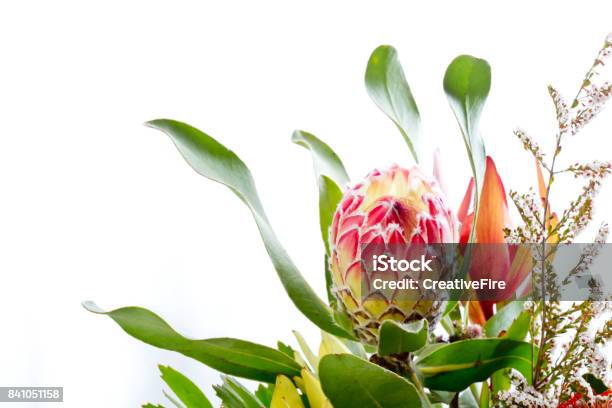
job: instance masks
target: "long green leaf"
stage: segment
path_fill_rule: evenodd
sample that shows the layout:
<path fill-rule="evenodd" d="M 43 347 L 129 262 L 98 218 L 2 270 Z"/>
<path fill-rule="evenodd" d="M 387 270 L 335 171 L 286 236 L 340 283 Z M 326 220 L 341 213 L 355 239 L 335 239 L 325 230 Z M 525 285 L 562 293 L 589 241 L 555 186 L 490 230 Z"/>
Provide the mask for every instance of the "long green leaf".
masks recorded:
<path fill-rule="evenodd" d="M 505 339 L 474 339 L 455 342 L 438 348 L 417 361 L 417 368 L 424 378 L 424 384 L 432 389 L 457 392 L 466 388 L 473 383 L 486 380 L 492 373 L 503 368 L 514 368 L 523 374 L 529 383 L 531 383 L 531 345 L 525 342 Z"/>
<path fill-rule="evenodd" d="M 382 356 L 407 352 L 413 352 L 420 349 L 426 344 L 428 333 L 428 324 L 427 320 L 424 319 L 406 324 L 400 324 L 392 320 L 385 320 L 381 326 L 378 354 Z"/>
<path fill-rule="evenodd" d="M 419 162 L 418 154 L 421 148 L 420 123 L 420 116 L 416 103 L 406 79 L 395 49 L 388 45 L 382 45 L 375 49 L 369 59 L 365 75 L 365 82 L 366 88 L 371 98 L 382 111 L 395 123 L 409 148 L 412 155 L 417 163 Z"/>
<path fill-rule="evenodd" d="M 478 191 L 484 176 L 486 155 L 485 146 L 478 127 L 482 110 L 491 86 L 491 70 L 487 61 L 467 55 L 462 55 L 455 58 L 448 67 L 445 74 L 443 84 L 451 107 L 459 124 L 470 162 Z"/>
<path fill-rule="evenodd" d="M 177 148 L 186 161 L 196 172 L 205 177 L 225 185 L 229 188 L 248 206 L 252 213 L 261 235 L 265 247 L 282 283 L 291 299 L 299 310 L 309 319 L 320 328 L 336 335 L 350 338 L 354 337 L 335 322 L 329 308 L 316 294 L 304 278 L 288 255 L 275 234 L 268 220 L 256 190 L 255 183 L 249 170 L 236 154 L 203 132 L 187 124 L 172 120 L 160 119 L 146 123 L 150 127 L 160 130 L 169 135 Z"/>
<path fill-rule="evenodd" d="M 188 339 L 177 332 L 161 318 L 154 313 L 146 309 L 138 307 L 124 307 L 108 312 L 104 311 L 92 302 L 84 302 L 83 306 L 91 312 L 109 316 L 126 332 L 137 339 L 156 347 L 181 353 L 223 373 L 260 381 L 273 383 L 278 374 L 284 374 L 291 377 L 299 375 L 301 367 L 292 359 L 283 353 L 272 348 L 241 340 L 229 338 L 216 338 L 200 340 Z"/>
<path fill-rule="evenodd" d="M 162 380 L 167 384 L 174 393 L 182 402 L 188 408 L 212 408 L 212 405 L 205 395 L 192 381 L 182 374 L 174 369 L 168 366 L 159 365 Z"/>
<path fill-rule="evenodd" d="M 301 130 L 295 130 L 291 140 L 295 143 L 307 149 L 311 152 L 316 178 L 321 175 L 325 175 L 331 179 L 340 186 L 343 186 L 349 182 L 349 178 L 342 162 L 338 155 L 325 143 L 312 134 Z"/>
<path fill-rule="evenodd" d="M 448 67 L 444 76 L 443 85 L 447 98 L 459 125 L 463 138 L 472 171 L 474 182 L 474 216 L 468 242 L 474 241 L 479 210 L 480 190 L 484 176 L 486 164 L 486 154 L 484 142 L 479 130 L 480 116 L 491 86 L 491 70 L 487 61 L 467 55 L 460 55 L 453 60 Z M 467 249 L 457 277 L 461 279 L 467 275 L 472 255 L 472 247 L 470 244 Z M 454 293 L 454 297 L 459 298 L 460 293 Z"/>
<path fill-rule="evenodd" d="M 414 407 L 421 407 L 421 401 L 414 385 L 396 374 L 372 363 L 349 354 L 331 354 L 322 358 L 319 365 L 319 375 L 323 391 L 335 408 L 370 408 L 393 407 L 401 408 Z"/>
<path fill-rule="evenodd" d="M 292 141 L 297 144 L 309 150 L 311 154 L 319 191 L 319 205 L 320 225 L 322 237 L 325 247 L 326 252 L 329 256 L 330 248 L 328 240 L 329 235 L 329 231 L 335 211 L 342 197 L 342 192 L 341 187 L 348 183 L 349 178 L 339 157 L 329 146 L 313 135 L 304 131 L 296 130 L 292 136 Z"/>

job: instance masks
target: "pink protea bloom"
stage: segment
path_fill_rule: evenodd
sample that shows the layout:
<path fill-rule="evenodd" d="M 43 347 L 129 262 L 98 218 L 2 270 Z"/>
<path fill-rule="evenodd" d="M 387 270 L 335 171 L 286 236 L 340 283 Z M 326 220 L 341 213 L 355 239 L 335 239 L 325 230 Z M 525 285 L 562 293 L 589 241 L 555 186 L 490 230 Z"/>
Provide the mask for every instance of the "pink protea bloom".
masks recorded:
<path fill-rule="evenodd" d="M 398 290 L 376 290 L 372 283 L 372 274 L 366 266 L 366 256 L 361 252 L 370 245 L 403 247 L 408 248 L 425 244 L 457 242 L 456 224 L 453 214 L 447 205 L 442 191 L 437 181 L 425 175 L 416 167 L 407 169 L 394 165 L 386 171 L 373 170 L 365 180 L 346 191 L 335 213 L 330 231 L 330 264 L 335 295 L 352 321 L 355 333 L 363 341 L 370 344 L 377 344 L 378 329 L 382 321 L 389 319 L 402 323 L 427 318 L 431 323 L 435 323 L 443 309 L 445 302 L 438 300 L 422 300 L 417 297 L 406 299 L 398 299 Z"/>

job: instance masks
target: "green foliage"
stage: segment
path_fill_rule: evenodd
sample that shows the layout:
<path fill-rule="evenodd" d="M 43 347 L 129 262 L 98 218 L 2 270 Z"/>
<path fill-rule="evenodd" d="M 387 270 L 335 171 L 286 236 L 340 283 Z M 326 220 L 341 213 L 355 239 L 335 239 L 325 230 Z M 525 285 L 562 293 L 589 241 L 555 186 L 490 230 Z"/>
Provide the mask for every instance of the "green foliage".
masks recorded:
<path fill-rule="evenodd" d="M 498 310 L 486 323 L 483 328 L 487 337 L 498 337 L 503 332 L 507 331 L 515 320 L 523 310 L 523 306 L 524 302 L 518 301 L 513 301 Z"/>
<path fill-rule="evenodd" d="M 222 401 L 225 408 L 261 408 L 265 405 L 259 399 L 238 381 L 228 376 L 222 376 L 223 384 L 213 387 L 217 395 Z"/>
<path fill-rule="evenodd" d="M 421 149 L 420 116 L 416 103 L 406 79 L 395 49 L 388 45 L 382 45 L 375 49 L 371 55 L 368 62 L 365 75 L 365 84 L 369 95 L 376 104 L 395 124 L 398 128 L 410 150 L 413 157 L 418 164 L 419 160 L 419 153 Z"/>
<path fill-rule="evenodd" d="M 274 391 L 274 384 L 265 384 L 267 385 L 260 384 L 255 392 L 255 396 L 262 402 L 264 406 L 269 408 L 271 404 L 272 398 Z"/>
<path fill-rule="evenodd" d="M 480 134 L 478 127 L 482 110 L 491 86 L 491 70 L 489 65 L 485 60 L 466 55 L 462 55 L 455 58 L 448 67 L 444 76 L 443 85 L 451 107 L 459 124 L 464 140 L 477 188 L 476 192 L 480 188 L 484 175 L 486 154 L 484 142 Z"/>
<path fill-rule="evenodd" d="M 158 119 L 147 123 L 150 127 L 163 131 L 170 137 L 179 151 L 187 162 L 198 174 L 227 186 L 248 206 L 252 213 L 261 235 L 265 247 L 282 283 L 291 299 L 299 310 L 316 325 L 322 329 L 336 335 L 350 338 L 354 337 L 335 322 L 329 308 L 316 294 L 304 278 L 288 255 L 275 234 L 267 218 L 257 192 L 253 178 L 248 168 L 236 154 L 205 133 L 184 123 L 172 120 Z"/>
<path fill-rule="evenodd" d="M 322 358 L 319 367 L 319 374 L 322 387 L 324 392 L 335 408 L 366 408 L 395 407 L 400 408 L 421 407 L 420 398 L 414 385 L 396 374 L 381 367 L 349 354 L 331 354 Z"/>
<path fill-rule="evenodd" d="M 400 324 L 392 320 L 387 320 L 382 323 L 380 330 L 380 338 L 378 352 L 379 355 L 384 356 L 416 351 L 422 348 L 426 343 L 428 335 L 428 323 L 426 319 L 420 320 L 405 324 Z"/>
<path fill-rule="evenodd" d="M 503 368 L 513 368 L 519 371 L 531 384 L 531 355 L 532 351 L 531 344 L 525 342 L 505 339 L 471 339 L 448 344 L 434 349 L 431 353 L 425 355 L 417 361 L 416 366 L 424 378 L 424 384 L 432 389 L 457 392 L 467 388 L 470 384 L 486 380 L 492 373 Z"/>
<path fill-rule="evenodd" d="M 126 332 L 137 339 L 156 347 L 177 352 L 201 362 L 223 373 L 265 382 L 274 382 L 278 374 L 285 374 L 289 376 L 299 375 L 301 367 L 292 359 L 280 351 L 264 346 L 241 340 L 229 338 L 218 338 L 199 340 L 192 340 L 183 336 L 170 327 L 164 320 L 149 310 L 138 307 L 126 307 L 107 312 L 102 310 L 92 303 L 83 303 L 86 309 L 94 313 L 108 315 Z"/>
<path fill-rule="evenodd" d="M 212 405 L 201 390 L 190 380 L 185 376 L 179 372 L 168 366 L 159 365 L 162 380 L 166 383 L 175 394 L 187 408 L 212 408 Z"/>
<path fill-rule="evenodd" d="M 329 254 L 329 245 L 328 238 L 329 230 L 333 217 L 335 211 L 342 197 L 342 192 L 341 188 L 347 184 L 349 179 L 343 164 L 338 156 L 329 146 L 313 135 L 307 132 L 296 130 L 291 137 L 293 142 L 308 149 L 311 153 L 319 191 L 319 202 L 320 224 L 322 238 L 325 245 L 326 254 Z"/>

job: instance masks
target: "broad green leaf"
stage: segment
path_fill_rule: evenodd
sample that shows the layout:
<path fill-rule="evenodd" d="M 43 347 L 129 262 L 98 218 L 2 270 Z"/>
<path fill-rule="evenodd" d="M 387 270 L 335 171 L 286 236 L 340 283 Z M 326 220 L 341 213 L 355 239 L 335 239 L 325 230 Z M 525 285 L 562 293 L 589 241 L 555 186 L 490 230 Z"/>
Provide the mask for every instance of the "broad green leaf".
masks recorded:
<path fill-rule="evenodd" d="M 320 328 L 334 334 L 350 338 L 355 338 L 335 322 L 329 308 L 316 294 L 306 281 L 288 255 L 275 234 L 268 220 L 255 187 L 255 183 L 249 170 L 236 154 L 203 132 L 184 123 L 172 120 L 160 119 L 146 123 L 150 127 L 160 130 L 169 135 L 177 148 L 186 161 L 198 174 L 227 186 L 249 207 L 259 230 L 265 247 L 282 283 L 291 299 L 299 310 L 309 319 Z"/>
<path fill-rule="evenodd" d="M 496 371 L 505 368 L 514 368 L 523 374 L 529 383 L 531 383 L 531 345 L 525 342 L 505 339 L 472 339 L 455 342 L 438 348 L 418 360 L 416 365 L 419 371 L 424 378 L 424 384 L 432 389 L 457 392 L 467 388 L 470 384 L 483 381 Z"/>
<path fill-rule="evenodd" d="M 154 313 L 146 309 L 138 307 L 124 307 L 109 312 L 105 312 L 91 302 L 84 302 L 83 306 L 88 310 L 94 313 L 108 315 L 126 332 L 137 339 L 156 347 L 181 353 L 223 373 L 265 382 L 274 382 L 278 374 L 285 374 L 289 376 L 299 375 L 301 367 L 292 359 L 283 353 L 272 348 L 241 340 L 229 338 L 216 338 L 200 340 L 188 339 L 177 332 L 162 319 Z"/>
<path fill-rule="evenodd" d="M 300 395 L 290 379 L 283 375 L 279 375 L 276 380 L 275 387 L 271 403 L 270 408 L 304 408 Z"/>
<path fill-rule="evenodd" d="M 151 403 L 147 403 L 143 405 L 142 404 L 142 408 L 165 408 L 160 404 L 155 405 Z"/>
<path fill-rule="evenodd" d="M 412 155 L 417 163 L 419 162 L 418 154 L 421 149 L 420 116 L 416 103 L 406 79 L 396 51 L 392 46 L 382 45 L 375 49 L 369 59 L 365 75 L 365 83 L 367 91 L 371 98 L 382 111 L 395 123 L 403 137 Z"/>
<path fill-rule="evenodd" d="M 484 325 L 484 331 L 487 337 L 498 337 L 502 332 L 506 332 L 514 321 L 524 309 L 523 306 L 524 302 L 514 301 L 507 304 L 496 312 Z"/>
<path fill-rule="evenodd" d="M 212 408 L 212 405 L 201 390 L 189 379 L 179 372 L 168 366 L 159 365 L 162 380 L 167 384 L 174 393 L 182 402 L 188 408 Z"/>
<path fill-rule="evenodd" d="M 420 398 L 414 385 L 396 374 L 379 366 L 349 354 L 342 354 L 338 355 L 330 354 L 321 359 L 319 367 L 319 376 L 323 391 L 331 402 L 334 408 L 369 408 L 394 407 L 398 408 L 421 407 Z"/>
<path fill-rule="evenodd" d="M 263 384 L 260 384 L 255 392 L 256 397 L 262 402 L 265 407 L 269 408 L 271 403 L 272 397 L 274 390 L 274 384 L 268 384 L 264 386 Z"/>
<path fill-rule="evenodd" d="M 484 174 L 486 157 L 485 146 L 478 127 L 482 110 L 491 86 L 491 72 L 489 64 L 485 60 L 466 55 L 462 55 L 455 58 L 448 67 L 444 77 L 443 86 L 462 133 L 477 188 L 476 193 L 481 186 Z"/>
<path fill-rule="evenodd" d="M 265 405 L 261 401 L 240 383 L 232 377 L 226 376 L 222 376 L 223 384 L 219 386 L 215 386 L 214 389 L 226 408 L 261 408 Z"/>
<path fill-rule="evenodd" d="M 413 352 L 420 349 L 426 344 L 428 333 L 428 324 L 427 320 L 424 319 L 406 324 L 400 324 L 392 320 L 387 320 L 382 323 L 380 330 L 380 337 L 378 354 L 382 356 L 407 352 Z"/>

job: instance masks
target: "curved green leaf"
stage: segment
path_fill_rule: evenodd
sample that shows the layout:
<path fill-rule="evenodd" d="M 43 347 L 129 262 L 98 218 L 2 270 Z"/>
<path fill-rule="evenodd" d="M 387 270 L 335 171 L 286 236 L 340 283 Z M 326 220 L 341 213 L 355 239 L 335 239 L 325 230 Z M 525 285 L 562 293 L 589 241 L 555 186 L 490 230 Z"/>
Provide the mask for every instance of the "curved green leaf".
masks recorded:
<path fill-rule="evenodd" d="M 268 220 L 256 190 L 255 183 L 249 170 L 236 154 L 203 132 L 182 122 L 164 119 L 160 119 L 146 123 L 150 127 L 160 130 L 169 135 L 177 148 L 186 161 L 196 172 L 205 177 L 225 185 L 229 188 L 248 206 L 252 213 L 262 238 L 265 247 L 283 285 L 289 296 L 299 310 L 309 319 L 320 328 L 336 335 L 350 338 L 354 337 L 335 322 L 329 308 L 316 294 L 303 277 L 277 238 Z"/>
<path fill-rule="evenodd" d="M 407 352 L 413 352 L 422 348 L 427 343 L 428 329 L 428 324 L 427 320 L 424 319 L 406 324 L 400 324 L 392 320 L 385 320 L 381 326 L 380 331 L 380 337 L 378 354 L 382 356 Z"/>
<path fill-rule="evenodd" d="M 241 340 L 229 338 L 216 338 L 200 340 L 188 339 L 177 332 L 161 318 L 154 313 L 146 309 L 138 307 L 126 307 L 107 312 L 102 310 L 92 302 L 84 302 L 83 306 L 90 312 L 107 315 L 113 319 L 125 332 L 139 340 L 156 347 L 181 353 L 223 373 L 260 381 L 273 383 L 279 373 L 292 377 L 300 374 L 301 367 L 292 359 L 283 353 L 272 348 Z"/>
<path fill-rule="evenodd" d="M 415 101 L 405 77 L 404 72 L 398 58 L 396 50 L 390 45 L 382 45 L 375 49 L 369 59 L 365 75 L 365 82 L 366 88 L 371 98 L 382 111 L 395 123 L 409 148 L 412 155 L 417 163 L 419 162 L 418 155 L 420 148 L 420 115 Z"/>
<path fill-rule="evenodd" d="M 295 143 L 307 149 L 311 152 L 316 178 L 322 175 L 327 176 L 340 186 L 343 186 L 349 182 L 349 178 L 342 162 L 338 155 L 325 143 L 312 134 L 301 130 L 296 130 L 293 134 L 291 140 Z"/>
<path fill-rule="evenodd" d="M 531 383 L 531 345 L 525 342 L 505 339 L 472 339 L 460 341 L 443 346 L 436 349 L 419 360 L 416 365 L 424 380 L 424 384 L 432 389 L 457 392 L 467 388 L 470 384 L 486 380 L 494 372 L 503 368 L 514 368 L 523 374 L 529 383 Z"/>
<path fill-rule="evenodd" d="M 392 407 L 396 408 L 421 407 L 420 398 L 414 385 L 396 374 L 372 363 L 349 354 L 343 354 L 337 355 L 331 354 L 322 358 L 319 364 L 319 375 L 323 391 L 329 399 L 335 408 L 371 408 Z"/>
<path fill-rule="evenodd" d="M 159 365 L 162 380 L 167 384 L 174 393 L 182 402 L 188 408 L 212 408 L 213 406 L 202 391 L 188 378 L 174 369 L 168 366 Z"/>
<path fill-rule="evenodd" d="M 467 55 L 462 55 L 455 58 L 447 68 L 444 78 L 443 85 L 451 107 L 459 124 L 467 151 L 475 181 L 477 193 L 484 175 L 486 154 L 484 143 L 478 128 L 481 113 L 491 86 L 491 70 L 487 61 Z"/>
<path fill-rule="evenodd" d="M 335 211 L 342 197 L 342 191 L 340 186 L 348 184 L 349 178 L 341 161 L 337 155 L 329 146 L 313 135 L 307 132 L 296 130 L 292 136 L 292 141 L 297 144 L 304 147 L 310 151 L 312 158 L 319 191 L 319 205 L 320 225 L 322 237 L 325 247 L 326 253 L 329 254 L 330 250 L 328 239 L 329 235 L 329 231 Z"/>

